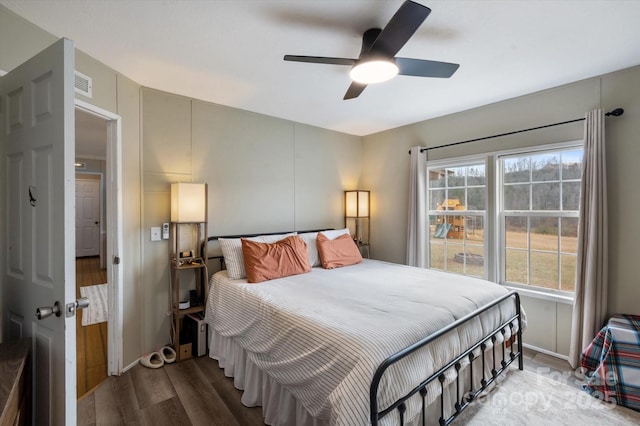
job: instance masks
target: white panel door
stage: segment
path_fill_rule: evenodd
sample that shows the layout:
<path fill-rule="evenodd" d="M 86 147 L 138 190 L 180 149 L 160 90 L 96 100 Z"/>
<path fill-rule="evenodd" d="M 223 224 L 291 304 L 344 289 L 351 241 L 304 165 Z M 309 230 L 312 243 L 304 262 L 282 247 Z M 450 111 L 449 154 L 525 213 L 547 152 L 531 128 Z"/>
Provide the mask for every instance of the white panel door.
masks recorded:
<path fill-rule="evenodd" d="M 72 40 L 62 39 L 0 79 L 1 122 L 0 141 L 4 173 L 3 190 L 5 213 L 4 234 L 4 266 L 3 289 L 4 336 L 6 340 L 25 338 L 31 339 L 33 425 L 76 425 L 76 323 L 74 317 L 65 317 L 65 304 L 75 302 L 75 226 L 74 193 L 75 177 L 74 164 L 74 49 Z M 38 320 L 35 314 L 38 307 L 53 305 L 58 304 L 61 314 Z"/>
<path fill-rule="evenodd" d="M 99 255 L 100 233 L 100 180 L 76 179 L 75 199 L 76 211 L 76 257 L 95 256 Z"/>

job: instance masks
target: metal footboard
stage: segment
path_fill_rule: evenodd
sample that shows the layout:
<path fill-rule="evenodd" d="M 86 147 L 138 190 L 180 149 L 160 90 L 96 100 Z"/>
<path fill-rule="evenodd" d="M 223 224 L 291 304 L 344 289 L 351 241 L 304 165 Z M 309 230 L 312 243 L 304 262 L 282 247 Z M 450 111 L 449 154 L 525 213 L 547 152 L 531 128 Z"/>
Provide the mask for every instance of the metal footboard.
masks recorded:
<path fill-rule="evenodd" d="M 440 425 L 448 425 L 496 379 L 513 362 L 518 359 L 518 369 L 523 370 L 522 335 L 522 322 L 520 302 L 520 298 L 517 292 L 512 291 L 458 320 L 446 327 L 430 335 L 389 357 L 380 364 L 373 377 L 370 387 L 370 417 L 371 425 L 376 426 L 383 418 L 396 412 L 399 417 L 400 426 L 405 424 L 406 401 L 419 392 L 422 399 L 421 425 L 426 425 L 426 407 L 427 387 L 431 382 L 438 380 L 440 384 L 440 416 L 438 420 Z M 463 324 L 498 305 L 509 298 L 513 298 L 515 305 L 516 314 L 489 333 L 424 380 L 405 395 L 386 408 L 379 408 L 377 399 L 380 382 L 387 369 L 396 363 L 442 336 L 454 330 Z M 455 370 L 455 383 L 449 384 L 455 387 L 456 394 L 452 415 L 445 414 L 445 373 L 451 369 Z M 510 336 L 514 337 L 513 328 L 513 321 L 517 321 L 518 329 L 515 334 L 517 343 L 517 351 L 514 352 L 513 338 L 510 341 L 508 357 L 506 351 L 507 341 L 504 336 L 508 327 L 511 332 Z M 466 357 L 469 362 L 469 382 L 466 386 L 461 383 L 460 375 L 461 363 Z M 493 358 L 490 377 L 486 377 L 485 371 L 487 366 L 485 356 L 488 341 L 492 343 Z M 473 367 L 481 359 L 482 378 L 479 383 L 474 383 Z M 501 347 L 502 359 L 497 365 L 496 342 L 498 334 L 503 334 Z M 481 356 L 476 357 L 473 352 L 480 348 Z"/>

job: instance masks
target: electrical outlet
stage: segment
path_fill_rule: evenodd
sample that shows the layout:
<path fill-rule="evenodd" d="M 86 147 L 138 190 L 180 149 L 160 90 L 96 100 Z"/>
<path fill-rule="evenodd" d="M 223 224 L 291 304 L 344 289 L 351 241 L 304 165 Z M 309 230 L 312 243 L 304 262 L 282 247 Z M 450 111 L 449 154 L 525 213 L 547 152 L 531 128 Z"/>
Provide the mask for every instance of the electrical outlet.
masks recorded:
<path fill-rule="evenodd" d="M 161 241 L 161 228 L 159 227 L 151 227 L 151 241 Z"/>
<path fill-rule="evenodd" d="M 162 239 L 165 240 L 169 239 L 169 223 L 163 223 L 162 226 Z"/>

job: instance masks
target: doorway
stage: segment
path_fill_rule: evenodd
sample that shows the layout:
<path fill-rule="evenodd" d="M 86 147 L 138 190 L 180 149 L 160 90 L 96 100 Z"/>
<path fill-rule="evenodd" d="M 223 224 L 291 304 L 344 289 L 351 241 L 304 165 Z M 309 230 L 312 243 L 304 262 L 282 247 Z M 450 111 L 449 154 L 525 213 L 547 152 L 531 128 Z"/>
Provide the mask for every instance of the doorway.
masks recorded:
<path fill-rule="evenodd" d="M 76 258 L 96 256 L 104 257 L 101 241 L 104 239 L 104 231 L 102 226 L 103 220 L 102 210 L 104 205 L 102 173 L 81 173 L 76 169 L 75 189 L 76 188 L 75 198 L 76 206 Z M 76 164 L 84 164 L 77 161 L 81 154 L 76 153 Z"/>
<path fill-rule="evenodd" d="M 76 100 L 75 116 L 76 138 L 76 247 L 76 293 L 78 297 L 84 296 L 90 299 L 92 306 L 80 312 L 76 320 L 77 397 L 79 398 L 96 387 L 110 375 L 122 374 L 122 272 L 118 253 L 122 251 L 122 219 L 120 149 L 121 140 L 120 117 L 85 102 Z M 84 235 L 78 235 L 78 226 L 84 227 Z M 84 217 L 77 217 L 79 212 Z M 78 203 L 84 204 L 78 208 Z"/>
<path fill-rule="evenodd" d="M 94 145 L 99 151 L 106 152 L 106 122 L 102 120 L 93 123 L 86 118 L 79 118 L 83 113 L 76 110 L 76 122 L 82 127 L 90 123 L 95 128 L 90 135 L 86 129 L 82 131 L 76 130 L 76 175 L 75 184 L 76 224 L 76 298 L 87 297 L 91 300 L 91 306 L 79 312 L 76 319 L 76 333 L 77 397 L 80 398 L 107 379 L 108 341 L 108 319 L 105 315 L 108 311 L 104 304 L 108 299 L 106 266 L 104 260 L 104 251 L 102 242 L 106 231 L 102 219 L 105 206 L 103 180 L 103 172 L 106 159 L 97 157 L 98 152 L 89 153 L 87 139 L 91 137 L 102 142 Z M 89 155 L 96 158 L 88 159 Z"/>

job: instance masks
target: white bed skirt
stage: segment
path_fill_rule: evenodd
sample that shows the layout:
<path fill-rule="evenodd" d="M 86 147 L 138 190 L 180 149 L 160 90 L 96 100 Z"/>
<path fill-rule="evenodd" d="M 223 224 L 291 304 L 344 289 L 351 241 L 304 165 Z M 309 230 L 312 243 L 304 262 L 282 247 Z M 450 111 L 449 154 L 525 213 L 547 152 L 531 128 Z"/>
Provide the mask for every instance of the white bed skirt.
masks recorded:
<path fill-rule="evenodd" d="M 241 401 L 244 406 L 251 407 L 262 406 L 264 421 L 267 425 L 278 426 L 313 426 L 328 425 L 328 422 L 321 422 L 313 418 L 296 398 L 267 374 L 263 372 L 248 358 L 244 349 L 231 339 L 219 334 L 209 326 L 209 341 L 210 345 L 209 356 L 214 359 L 218 360 L 220 367 L 224 369 L 225 376 L 234 378 L 234 386 L 238 389 L 243 390 Z"/>
<path fill-rule="evenodd" d="M 294 396 L 266 373 L 260 370 L 249 358 L 243 348 L 230 338 L 220 335 L 209 325 L 209 356 L 218 361 L 220 368 L 224 369 L 225 376 L 234 378 L 234 387 L 243 391 L 241 400 L 242 404 L 248 407 L 254 407 L 261 406 L 265 424 L 273 426 L 314 426 L 329 425 L 329 421 L 322 421 L 314 418 Z M 438 420 L 440 413 L 440 397 L 426 407 L 427 425 L 438 425 Z M 455 399 L 455 386 L 445 386 L 445 412 L 450 413 Z M 485 374 L 490 378 L 490 367 L 493 357 L 489 348 L 486 352 L 487 363 Z M 468 369 L 463 367 L 460 378 L 463 383 L 468 380 Z M 420 418 L 405 421 L 408 426 L 421 424 Z M 474 374 L 479 382 L 482 372 L 476 370 Z M 502 339 L 498 337 L 497 345 L 501 343 Z M 505 376 L 501 376 L 498 380 L 499 383 Z M 386 419 L 385 423 L 392 419 Z"/>

